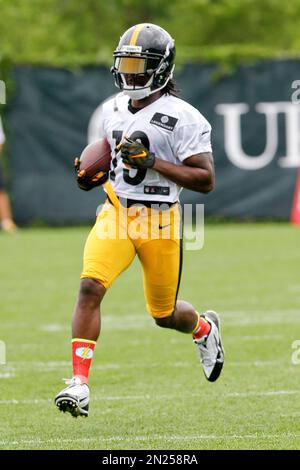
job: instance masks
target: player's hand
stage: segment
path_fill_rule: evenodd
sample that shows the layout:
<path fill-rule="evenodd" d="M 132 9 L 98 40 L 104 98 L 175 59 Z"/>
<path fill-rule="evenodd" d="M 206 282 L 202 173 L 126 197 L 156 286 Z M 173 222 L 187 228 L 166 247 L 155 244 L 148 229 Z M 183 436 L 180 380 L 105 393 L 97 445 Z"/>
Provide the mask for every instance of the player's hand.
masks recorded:
<path fill-rule="evenodd" d="M 126 137 L 125 136 L 125 141 L 120 145 L 121 157 L 124 163 L 129 166 L 136 169 L 141 168 L 152 168 L 155 162 L 155 154 L 149 151 L 144 145 L 137 141 L 132 140 Z"/>
<path fill-rule="evenodd" d="M 78 157 L 76 157 L 74 161 L 74 165 L 76 178 L 79 188 L 85 191 L 88 191 L 96 187 L 101 185 L 107 181 L 109 173 L 107 172 L 100 172 L 96 174 L 93 178 L 88 178 L 85 176 L 85 172 L 86 171 L 78 169 L 80 168 L 80 161 Z"/>

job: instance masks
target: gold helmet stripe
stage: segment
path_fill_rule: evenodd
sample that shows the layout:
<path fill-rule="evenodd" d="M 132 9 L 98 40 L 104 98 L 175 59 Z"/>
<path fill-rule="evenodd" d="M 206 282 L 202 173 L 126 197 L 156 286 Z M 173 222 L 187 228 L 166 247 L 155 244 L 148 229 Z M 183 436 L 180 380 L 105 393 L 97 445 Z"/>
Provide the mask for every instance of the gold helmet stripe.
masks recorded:
<path fill-rule="evenodd" d="M 141 31 L 147 23 L 144 23 L 137 25 L 132 34 L 129 45 L 136 45 L 136 42 L 138 38 L 138 36 Z"/>

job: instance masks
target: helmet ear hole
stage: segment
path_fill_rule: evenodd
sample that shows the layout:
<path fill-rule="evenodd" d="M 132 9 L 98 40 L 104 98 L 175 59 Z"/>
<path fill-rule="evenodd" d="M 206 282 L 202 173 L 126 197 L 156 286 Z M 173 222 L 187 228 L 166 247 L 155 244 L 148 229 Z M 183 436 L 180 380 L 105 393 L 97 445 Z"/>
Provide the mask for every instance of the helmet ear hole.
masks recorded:
<path fill-rule="evenodd" d="M 162 62 L 157 72 L 160 73 L 164 72 L 168 66 L 169 65 L 165 62 Z"/>

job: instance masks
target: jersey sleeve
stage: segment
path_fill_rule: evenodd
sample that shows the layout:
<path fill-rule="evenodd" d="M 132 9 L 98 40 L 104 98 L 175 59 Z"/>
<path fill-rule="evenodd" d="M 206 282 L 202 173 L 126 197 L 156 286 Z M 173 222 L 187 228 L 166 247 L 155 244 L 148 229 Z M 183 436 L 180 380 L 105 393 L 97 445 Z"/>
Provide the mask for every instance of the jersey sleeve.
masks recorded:
<path fill-rule="evenodd" d="M 182 162 L 187 158 L 191 156 L 196 154 L 208 152 L 212 152 L 211 141 L 211 126 L 207 120 L 203 120 L 203 122 L 197 122 L 180 126 L 177 131 L 175 137 L 175 156 Z"/>
<path fill-rule="evenodd" d="M 2 145 L 5 141 L 5 136 L 2 125 L 1 116 L 0 119 L 0 145 Z"/>

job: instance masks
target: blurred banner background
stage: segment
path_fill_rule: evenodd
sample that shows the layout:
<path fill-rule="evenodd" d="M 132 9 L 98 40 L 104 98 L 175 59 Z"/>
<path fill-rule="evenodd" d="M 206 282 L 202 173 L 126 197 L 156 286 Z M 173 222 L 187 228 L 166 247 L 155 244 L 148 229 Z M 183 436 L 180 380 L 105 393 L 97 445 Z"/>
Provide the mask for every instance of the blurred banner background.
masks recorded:
<path fill-rule="evenodd" d="M 293 84 L 300 76 L 300 14 L 300 2 L 292 1 L 286 4 L 276 0 L 196 0 L 184 1 L 165 2 L 161 1 L 115 0 L 106 4 L 100 0 L 72 1 L 45 0 L 41 1 L 25 0 L 0 0 L 1 78 L 6 81 L 8 90 L 8 106 L 2 108 L 8 140 L 7 154 L 9 164 L 12 201 L 16 220 L 22 224 L 43 221 L 52 224 L 73 224 L 92 221 L 98 204 L 103 200 L 102 190 L 96 189 L 89 193 L 83 193 L 76 186 L 73 171 L 73 157 L 79 155 L 89 139 L 97 139 L 97 119 L 101 119 L 101 103 L 117 91 L 109 70 L 112 60 L 112 53 L 122 32 L 134 23 L 147 21 L 159 24 L 169 30 L 176 40 L 178 55 L 175 77 L 182 92 L 182 97 L 199 109 L 211 122 L 213 129 L 212 135 L 217 178 L 216 190 L 208 197 L 187 191 L 183 191 L 182 202 L 204 202 L 206 214 L 214 217 L 248 219 L 289 219 L 292 213 L 296 222 L 300 212 L 300 193 L 297 183 L 300 161 L 300 105 L 292 102 Z"/>

